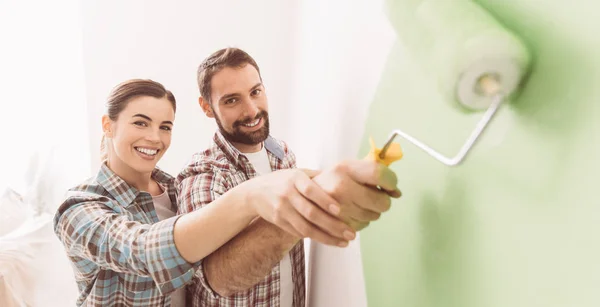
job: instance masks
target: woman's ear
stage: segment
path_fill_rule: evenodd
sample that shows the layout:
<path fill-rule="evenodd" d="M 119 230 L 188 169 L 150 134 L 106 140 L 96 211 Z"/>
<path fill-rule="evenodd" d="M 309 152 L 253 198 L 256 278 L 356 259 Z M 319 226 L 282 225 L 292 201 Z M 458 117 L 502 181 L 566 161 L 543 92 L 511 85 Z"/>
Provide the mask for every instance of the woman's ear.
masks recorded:
<path fill-rule="evenodd" d="M 214 118 L 214 114 L 209 101 L 205 100 L 203 97 L 199 97 L 198 102 L 199 100 L 199 104 L 201 107 L 206 116 L 210 118 Z"/>
<path fill-rule="evenodd" d="M 102 129 L 105 137 L 110 138 L 112 137 L 112 122 L 107 114 L 106 114 L 102 116 Z"/>

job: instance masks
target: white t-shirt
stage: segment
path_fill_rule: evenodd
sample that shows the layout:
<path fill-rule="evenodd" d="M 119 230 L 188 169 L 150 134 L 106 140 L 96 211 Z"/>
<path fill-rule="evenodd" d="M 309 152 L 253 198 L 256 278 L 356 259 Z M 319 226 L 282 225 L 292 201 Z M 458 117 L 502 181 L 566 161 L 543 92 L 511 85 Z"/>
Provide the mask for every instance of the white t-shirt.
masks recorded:
<path fill-rule="evenodd" d="M 156 196 L 152 196 L 155 209 L 157 215 L 159 220 L 163 220 L 167 219 L 176 215 L 176 212 L 172 211 L 172 204 L 166 189 L 163 188 L 163 194 Z M 185 286 L 172 292 L 171 297 L 171 307 L 186 307 L 185 294 Z"/>
<path fill-rule="evenodd" d="M 293 305 L 293 289 L 292 270 L 291 261 L 289 253 L 286 253 L 284 257 L 279 263 L 280 273 L 280 306 L 285 307 Z M 252 165 L 259 176 L 272 172 L 267 152 L 264 146 L 259 152 L 253 153 L 246 153 L 244 154 Z"/>

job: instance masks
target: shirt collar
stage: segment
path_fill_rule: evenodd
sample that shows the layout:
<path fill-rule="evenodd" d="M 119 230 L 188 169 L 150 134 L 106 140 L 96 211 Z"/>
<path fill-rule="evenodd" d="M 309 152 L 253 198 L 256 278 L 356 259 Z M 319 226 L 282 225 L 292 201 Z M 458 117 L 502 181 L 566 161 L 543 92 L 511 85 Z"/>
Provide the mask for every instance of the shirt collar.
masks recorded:
<path fill-rule="evenodd" d="M 126 182 L 109 168 L 106 163 L 102 163 L 99 171 L 96 177 L 96 181 L 123 207 L 129 207 L 139 195 L 140 191 L 130 185 Z M 158 168 L 155 168 L 151 175 L 152 178 L 165 186 L 169 187 L 169 184 L 174 178 Z"/>
<path fill-rule="evenodd" d="M 239 163 L 239 159 L 242 153 L 229 142 L 225 138 L 218 129 L 214 137 L 214 141 L 217 146 L 224 152 L 227 157 L 237 165 Z M 266 150 L 276 156 L 278 159 L 283 160 L 285 156 L 284 150 L 282 146 L 273 138 L 269 135 L 264 142 L 264 146 Z"/>

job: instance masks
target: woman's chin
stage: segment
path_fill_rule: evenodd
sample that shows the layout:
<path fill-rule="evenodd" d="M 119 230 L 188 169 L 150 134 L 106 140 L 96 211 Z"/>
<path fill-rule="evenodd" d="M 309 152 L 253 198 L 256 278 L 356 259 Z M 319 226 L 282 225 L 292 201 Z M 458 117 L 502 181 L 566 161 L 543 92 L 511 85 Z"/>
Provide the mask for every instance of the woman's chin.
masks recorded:
<path fill-rule="evenodd" d="M 134 168 L 137 172 L 144 173 L 152 172 L 156 167 L 156 162 L 152 161 L 136 161 L 135 165 L 134 163 Z"/>

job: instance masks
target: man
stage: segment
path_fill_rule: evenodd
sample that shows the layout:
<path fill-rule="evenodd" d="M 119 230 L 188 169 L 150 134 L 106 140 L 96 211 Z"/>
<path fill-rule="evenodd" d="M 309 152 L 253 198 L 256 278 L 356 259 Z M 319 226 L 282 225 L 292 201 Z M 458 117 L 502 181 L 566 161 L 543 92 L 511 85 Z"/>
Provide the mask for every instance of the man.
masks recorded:
<path fill-rule="evenodd" d="M 188 303 L 195 306 L 305 306 L 304 252 L 302 238 L 309 237 L 322 243 L 344 247 L 355 237 L 354 231 L 362 229 L 390 207 L 390 196 L 399 197 L 395 175 L 386 167 L 365 161 L 354 161 L 339 164 L 329 171 L 311 174 L 322 189 L 338 201 L 341 207 L 323 208 L 315 207 L 309 212 L 301 210 L 298 222 L 283 229 L 261 219 L 255 220 L 241 233 L 214 253 L 205 258 L 194 281 L 188 288 Z M 296 167 L 295 157 L 286 144 L 271 137 L 269 131 L 268 103 L 258 64 L 245 52 L 234 47 L 216 51 L 199 66 L 198 81 L 201 96 L 199 102 L 202 109 L 207 116 L 215 119 L 219 128 L 214 137 L 214 143 L 208 150 L 194 155 L 190 163 L 182 171 L 175 182 L 179 192 L 179 208 L 182 213 L 200 209 L 209 204 L 229 189 L 255 176 Z M 340 234 L 339 220 L 344 221 L 347 228 Z"/>

